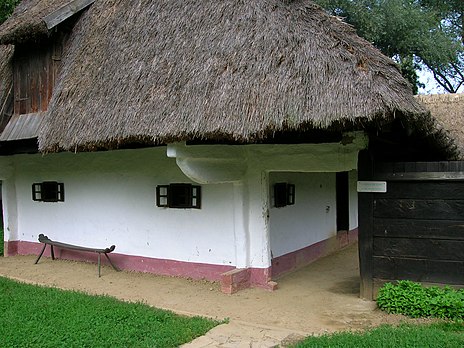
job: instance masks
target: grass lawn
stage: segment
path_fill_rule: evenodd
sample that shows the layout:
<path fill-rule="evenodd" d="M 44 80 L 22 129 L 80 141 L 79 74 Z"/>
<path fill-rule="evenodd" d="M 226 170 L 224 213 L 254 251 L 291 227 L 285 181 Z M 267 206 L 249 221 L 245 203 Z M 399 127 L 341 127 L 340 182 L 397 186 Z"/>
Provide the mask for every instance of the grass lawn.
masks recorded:
<path fill-rule="evenodd" d="M 310 337 L 292 347 L 298 348 L 315 347 L 321 348 L 325 347 L 382 348 L 416 347 L 419 348 L 451 348 L 464 347 L 464 324 L 456 322 L 441 322 L 427 325 L 420 325 L 404 324 L 397 327 L 389 326 L 385 325 L 362 333 L 352 333 L 348 332 L 331 334 L 318 337 Z"/>
<path fill-rule="evenodd" d="M 204 334 L 219 323 L 205 318 L 180 316 L 168 311 L 156 309 L 140 303 L 126 303 L 107 296 L 92 296 L 80 293 L 19 283 L 5 278 L 0 277 L 0 347 L 164 347 L 176 347 Z"/>

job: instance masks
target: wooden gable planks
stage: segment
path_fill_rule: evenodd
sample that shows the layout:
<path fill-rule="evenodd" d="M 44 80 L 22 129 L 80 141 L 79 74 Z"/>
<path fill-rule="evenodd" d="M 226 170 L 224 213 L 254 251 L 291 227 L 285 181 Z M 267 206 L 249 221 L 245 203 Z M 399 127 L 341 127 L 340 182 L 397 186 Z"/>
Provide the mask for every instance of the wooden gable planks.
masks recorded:
<path fill-rule="evenodd" d="M 15 140 L 30 139 L 38 137 L 38 132 L 45 113 L 34 113 L 36 114 L 16 115 L 12 117 L 2 133 L 0 137 L 0 141 L 10 141 Z"/>
<path fill-rule="evenodd" d="M 52 13 L 44 17 L 43 20 L 49 30 L 53 28 L 64 21 L 85 8 L 92 4 L 96 0 L 74 0 L 65 5 Z"/>

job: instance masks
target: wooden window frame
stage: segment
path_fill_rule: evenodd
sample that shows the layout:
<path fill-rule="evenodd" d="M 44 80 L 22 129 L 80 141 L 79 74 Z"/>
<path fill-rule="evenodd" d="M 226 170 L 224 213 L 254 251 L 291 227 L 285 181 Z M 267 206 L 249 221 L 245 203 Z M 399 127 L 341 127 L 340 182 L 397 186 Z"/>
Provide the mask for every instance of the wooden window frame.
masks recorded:
<path fill-rule="evenodd" d="M 156 205 L 160 207 L 182 209 L 201 209 L 201 186 L 191 185 L 193 184 L 177 183 L 173 183 L 168 185 L 158 185 L 156 188 Z"/>
<path fill-rule="evenodd" d="M 49 202 L 64 202 L 65 197 L 64 192 L 64 183 L 59 183 L 55 181 L 47 181 L 39 183 L 32 183 L 32 201 Z"/>
<path fill-rule="evenodd" d="M 295 204 L 295 185 L 293 184 L 289 184 L 285 182 L 281 182 L 279 183 L 275 183 L 274 186 L 274 207 L 279 208 Z"/>

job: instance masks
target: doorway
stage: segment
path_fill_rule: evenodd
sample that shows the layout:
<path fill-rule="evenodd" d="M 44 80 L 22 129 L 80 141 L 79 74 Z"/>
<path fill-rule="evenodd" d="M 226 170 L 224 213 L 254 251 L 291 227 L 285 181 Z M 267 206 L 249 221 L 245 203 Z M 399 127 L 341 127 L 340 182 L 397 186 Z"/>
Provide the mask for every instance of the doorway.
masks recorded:
<path fill-rule="evenodd" d="M 337 214 L 336 219 L 337 227 L 337 231 L 349 231 L 349 217 L 350 213 L 349 202 L 349 189 L 350 191 L 349 182 L 349 176 L 347 171 L 342 172 L 336 172 L 336 210 Z"/>

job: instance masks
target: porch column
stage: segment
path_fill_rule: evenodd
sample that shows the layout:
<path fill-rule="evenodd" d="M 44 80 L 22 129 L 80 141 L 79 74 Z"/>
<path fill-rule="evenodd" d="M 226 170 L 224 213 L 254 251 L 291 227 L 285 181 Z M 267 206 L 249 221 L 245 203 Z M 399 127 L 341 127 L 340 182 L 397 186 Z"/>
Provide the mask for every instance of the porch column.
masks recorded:
<path fill-rule="evenodd" d="M 248 196 L 246 186 L 243 182 L 237 182 L 233 184 L 234 190 L 234 228 L 235 250 L 235 262 L 236 268 L 247 268 L 249 265 L 249 254 L 250 248 L 249 243 L 248 214 Z"/>
<path fill-rule="evenodd" d="M 0 180 L 2 180 L 2 201 L 4 237 L 1 242 L 4 243 L 4 256 L 12 255 L 16 254 L 17 250 L 15 250 L 14 243 L 11 243 L 19 240 L 18 235 L 18 224 L 17 201 L 16 189 L 14 176 L 14 172 L 12 164 L 10 161 L 7 162 L 3 161 L 0 164 Z"/>
<path fill-rule="evenodd" d="M 263 274 L 267 272 L 271 265 L 270 245 L 269 222 L 269 200 L 268 173 L 260 168 L 257 168 L 249 173 L 248 178 L 249 200 L 249 220 L 250 242 L 250 266 L 254 269 L 259 269 Z"/>

